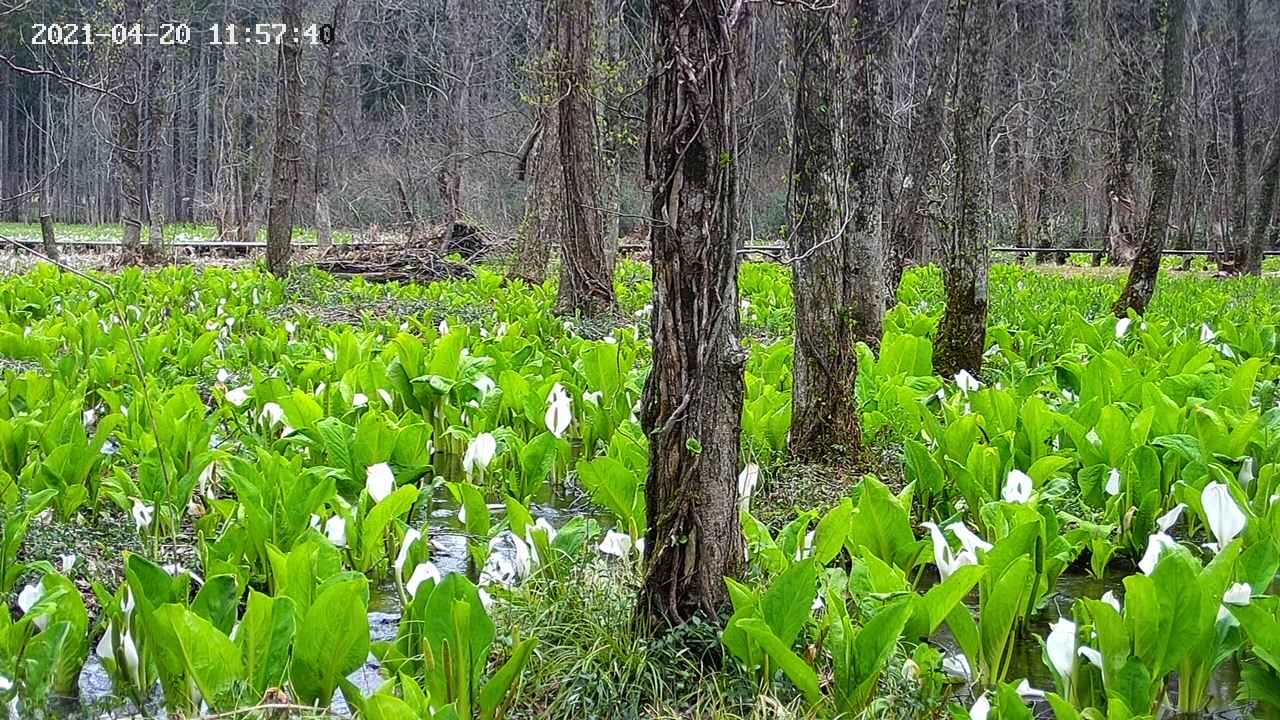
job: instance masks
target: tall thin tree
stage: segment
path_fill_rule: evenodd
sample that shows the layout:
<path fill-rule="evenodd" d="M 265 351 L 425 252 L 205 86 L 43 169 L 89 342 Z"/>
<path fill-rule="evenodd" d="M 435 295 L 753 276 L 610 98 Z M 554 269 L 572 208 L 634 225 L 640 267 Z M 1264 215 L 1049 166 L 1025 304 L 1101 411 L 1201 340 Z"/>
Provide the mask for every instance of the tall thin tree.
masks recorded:
<path fill-rule="evenodd" d="M 333 170 L 335 165 L 329 141 L 330 132 L 334 122 L 334 86 L 346 40 L 345 35 L 347 31 L 345 19 L 348 0 L 336 0 L 331 21 L 332 37 L 321 71 L 320 88 L 315 117 L 315 156 L 313 174 L 313 185 L 317 242 L 320 247 L 328 247 L 332 242 L 332 221 L 330 196 Z"/>
<path fill-rule="evenodd" d="M 740 342 L 738 310 L 737 152 L 735 119 L 732 115 L 736 58 L 735 29 L 747 9 L 747 0 L 652 0 L 654 69 L 648 88 L 649 106 L 646 173 L 651 185 L 653 308 L 650 323 L 654 357 L 643 395 L 642 424 L 650 439 L 650 462 L 645 491 L 648 512 L 645 574 L 638 600 L 637 614 L 658 626 L 676 626 L 699 614 L 714 618 L 729 600 L 723 578 L 741 573 L 744 551 L 738 510 L 737 485 L 746 352 Z"/>
<path fill-rule="evenodd" d="M 1186 0 L 1167 0 L 1165 8 L 1165 28 L 1161 88 L 1158 103 L 1158 125 L 1152 145 L 1152 195 L 1141 241 L 1124 289 L 1112 308 L 1118 317 L 1125 317 L 1130 309 L 1140 314 L 1144 313 L 1155 291 L 1161 258 L 1168 232 L 1173 194 L 1177 177 L 1177 162 L 1180 133 L 1179 118 L 1181 111 L 1179 100 L 1182 93 L 1186 19 Z"/>
<path fill-rule="evenodd" d="M 598 51 L 593 24 L 596 18 L 593 0 L 560 0 L 558 16 L 559 79 L 558 128 L 564 228 L 561 239 L 561 269 L 557 303 L 559 311 L 596 315 L 613 311 L 617 305 L 613 282 L 615 252 L 605 244 L 600 191 L 600 152 L 593 69 Z"/>
<path fill-rule="evenodd" d="M 989 224 L 989 180 L 987 168 L 988 145 L 986 135 L 990 112 L 985 96 L 987 70 L 990 58 L 990 32 L 993 0 L 952 0 L 949 10 L 953 39 L 947 46 L 954 49 L 951 98 L 950 118 L 953 147 L 952 178 L 942 243 L 942 271 L 946 303 L 934 343 L 934 367 L 939 374 L 949 376 L 963 369 L 977 375 L 982 366 L 988 306 Z"/>
<path fill-rule="evenodd" d="M 789 442 L 792 455 L 815 459 L 838 451 L 855 454 L 861 446 L 860 424 L 855 392 L 858 340 L 878 347 L 883 319 L 885 286 L 879 226 L 880 211 L 879 180 L 882 150 L 876 126 L 877 46 L 877 0 L 848 0 L 847 4 L 824 10 L 793 8 L 789 16 L 796 75 L 789 206 L 790 248 L 795 308 L 793 408 Z"/>
<path fill-rule="evenodd" d="M 274 142 L 268 223 L 267 265 L 270 271 L 278 277 L 288 273 L 291 259 L 293 220 L 301 147 L 301 97 L 303 80 L 300 67 L 302 48 L 299 38 L 292 33 L 286 32 L 280 44 L 277 63 L 276 92 L 276 129 Z M 301 28 L 300 0 L 281 0 L 281 21 L 288 28 Z"/>

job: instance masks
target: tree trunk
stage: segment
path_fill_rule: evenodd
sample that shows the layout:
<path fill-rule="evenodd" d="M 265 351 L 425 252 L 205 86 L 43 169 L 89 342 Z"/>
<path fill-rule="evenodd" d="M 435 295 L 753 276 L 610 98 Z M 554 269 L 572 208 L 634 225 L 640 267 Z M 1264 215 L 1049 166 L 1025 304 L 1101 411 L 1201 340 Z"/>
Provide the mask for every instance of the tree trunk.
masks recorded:
<path fill-rule="evenodd" d="M 1180 99 L 1183 81 L 1186 15 L 1186 0 L 1168 0 L 1166 7 L 1167 19 L 1163 57 L 1162 86 L 1158 104 L 1159 120 L 1153 147 L 1153 181 L 1152 196 L 1141 243 L 1130 272 L 1126 286 L 1113 307 L 1114 314 L 1124 318 L 1131 309 L 1140 315 L 1144 312 L 1154 292 L 1170 220 L 1172 197 L 1177 177 L 1177 162 L 1180 132 L 1179 127 Z"/>
<path fill-rule="evenodd" d="M 1257 249 L 1257 254 L 1260 259 L 1266 246 L 1266 235 L 1274 210 L 1278 189 L 1280 189 L 1280 137 L 1273 140 L 1273 148 L 1262 169 L 1262 178 L 1249 245 Z"/>
<path fill-rule="evenodd" d="M 645 490 L 648 511 L 645 575 L 638 599 L 637 614 L 656 626 L 677 626 L 700 614 L 714 622 L 729 603 L 724 578 L 740 575 L 745 557 L 736 496 L 746 351 L 740 344 L 738 310 L 737 156 L 736 123 L 732 115 L 736 58 L 735 27 L 745 9 L 745 0 L 726 3 L 721 0 L 652 0 L 654 71 L 650 79 L 646 174 L 651 183 L 651 261 L 654 287 L 651 325 L 653 361 L 644 391 L 642 424 L 650 440 L 650 464 Z"/>
<path fill-rule="evenodd" d="M 1135 174 L 1139 132 L 1142 70 L 1134 58 L 1143 36 L 1140 17 L 1143 10 L 1138 2 L 1113 2 L 1115 37 L 1111 63 L 1117 68 L 1116 77 L 1112 79 L 1112 93 L 1109 104 L 1112 126 L 1111 140 L 1107 148 L 1107 166 L 1104 183 L 1107 212 L 1103 215 L 1102 236 L 1106 238 L 1107 255 L 1113 264 L 1127 265 L 1133 261 L 1137 248 L 1134 232 L 1137 200 Z"/>
<path fill-rule="evenodd" d="M 302 77 L 300 67 L 301 45 L 297 38 L 287 34 L 280 44 L 277 66 L 276 91 L 276 132 L 273 151 L 272 174 L 268 215 L 267 266 L 276 277 L 283 277 L 289 270 L 292 247 L 293 212 L 296 193 L 300 155 Z M 300 0 L 281 0 L 282 22 L 289 27 L 301 27 Z"/>
<path fill-rule="evenodd" d="M 333 162 L 329 145 L 329 133 L 333 120 L 333 89 L 335 77 L 335 69 L 345 38 L 345 16 L 348 0 L 336 0 L 331 23 L 334 30 L 333 39 L 328 48 L 321 74 L 320 90 L 316 112 L 315 142 L 316 152 L 313 177 L 317 244 L 320 248 L 328 248 L 332 243 L 332 224 L 329 195 Z"/>
<path fill-rule="evenodd" d="M 534 127 L 528 142 L 527 152 L 517 163 L 516 178 L 528 181 L 525 197 L 524 214 L 517 232 L 516 243 L 508 275 L 532 283 L 540 283 L 544 280 L 550 256 L 550 248 L 561 227 L 560 173 L 558 147 L 558 124 L 551 106 L 558 96 L 551 65 L 554 61 L 555 27 L 554 7 L 549 1 L 531 4 L 528 22 L 531 90 L 529 94 L 535 117 Z"/>
<path fill-rule="evenodd" d="M 600 176 L 596 104 L 592 88 L 596 43 L 592 42 L 593 0 L 560 0 L 558 17 L 559 99 L 558 104 L 561 176 L 563 184 L 564 230 L 561 240 L 561 265 L 557 311 L 594 316 L 616 311 L 617 303 L 613 285 L 613 253 L 605 245 L 599 184 Z"/>
<path fill-rule="evenodd" d="M 121 262 L 125 264 L 137 263 L 140 255 L 143 210 L 142 197 L 142 169 L 140 141 L 140 107 L 143 95 L 140 80 L 141 66 L 140 47 L 127 43 L 121 48 L 121 57 L 117 66 L 118 86 L 112 102 L 116 123 L 116 143 L 119 156 L 120 213 L 122 225 Z M 125 18 L 136 19 L 141 17 L 141 3 L 137 0 L 132 0 L 126 5 Z"/>
<path fill-rule="evenodd" d="M 789 218 L 795 307 L 793 411 L 789 442 L 792 455 L 813 460 L 841 451 L 854 456 L 861 448 L 861 434 L 855 387 L 857 372 L 856 342 L 879 345 L 885 301 L 885 285 L 879 233 L 879 177 L 882 153 L 876 126 L 876 49 L 869 40 L 877 33 L 876 0 L 851 0 L 847 9 L 818 11 L 795 7 L 789 14 L 797 75 L 796 82 Z"/>
<path fill-rule="evenodd" d="M 1232 19 L 1234 27 L 1235 54 L 1231 68 L 1230 84 L 1232 125 L 1232 147 L 1234 168 L 1232 190 L 1232 227 L 1231 232 L 1235 247 L 1232 269 L 1236 273 L 1261 274 L 1263 246 L 1254 244 L 1254 238 L 1248 229 L 1248 191 L 1247 142 L 1245 127 L 1245 75 L 1247 68 L 1248 24 L 1248 0 L 1232 0 Z"/>
<path fill-rule="evenodd" d="M 60 260 L 60 253 L 56 240 L 51 213 L 51 204 L 52 178 L 54 159 L 52 109 L 49 90 L 49 79 L 46 75 L 42 80 L 42 117 L 44 142 L 42 144 L 42 157 L 40 165 L 42 180 L 39 196 L 39 218 L 42 241 L 42 248 L 45 255 L 55 262 Z"/>
<path fill-rule="evenodd" d="M 146 189 L 147 215 L 149 230 L 147 253 L 153 260 L 163 254 L 163 235 L 164 213 L 160 182 L 158 177 L 161 142 L 166 117 L 167 103 L 160 85 L 160 76 L 163 69 L 159 54 L 152 50 L 147 50 L 151 54 L 145 95 L 147 99 L 146 166 Z"/>
<path fill-rule="evenodd" d="M 444 0 L 445 8 L 441 46 L 448 65 L 444 84 L 446 96 L 441 118 L 444 155 L 437 170 L 436 183 L 444 232 L 441 244 L 443 250 L 452 246 L 454 229 L 462 215 L 462 191 L 463 157 L 466 134 L 465 122 L 469 108 L 470 43 L 466 37 L 464 6 L 467 0 Z"/>
<path fill-rule="evenodd" d="M 903 177 L 899 194 L 895 204 L 885 243 L 885 259 L 886 307 L 894 305 L 902 275 L 909 262 L 920 258 L 923 250 L 924 214 L 927 209 L 928 179 L 938 166 L 942 148 L 945 86 L 951 64 L 946 60 L 955 52 L 944 45 L 944 52 L 934 59 L 926 87 L 926 96 L 913 106 L 910 138 L 905 152 Z M 953 36 L 944 30 L 944 44 Z"/>
<path fill-rule="evenodd" d="M 952 89 L 951 125 L 954 151 L 954 171 L 942 248 L 942 269 L 946 303 L 934 343 L 934 368 L 942 376 L 950 376 L 962 369 L 978 375 L 982 365 L 988 305 L 989 224 L 986 128 L 990 117 L 984 94 L 986 72 L 990 57 L 990 31 L 993 0 L 953 0 L 949 12 L 954 34 L 955 62 Z"/>

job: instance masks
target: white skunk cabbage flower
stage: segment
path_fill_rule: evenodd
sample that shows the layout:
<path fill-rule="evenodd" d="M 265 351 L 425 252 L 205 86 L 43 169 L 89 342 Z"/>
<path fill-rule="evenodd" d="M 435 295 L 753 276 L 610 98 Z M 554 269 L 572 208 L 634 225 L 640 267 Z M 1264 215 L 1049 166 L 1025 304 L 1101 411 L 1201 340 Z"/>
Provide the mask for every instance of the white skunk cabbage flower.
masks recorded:
<path fill-rule="evenodd" d="M 20 592 L 17 600 L 19 609 L 25 614 L 30 612 L 34 607 L 44 596 L 44 591 L 42 582 L 38 582 L 37 584 L 26 584 Z M 49 618 L 46 616 L 36 617 L 34 622 L 38 629 L 43 630 L 46 628 Z"/>
<path fill-rule="evenodd" d="M 1177 543 L 1167 534 L 1161 532 L 1150 535 L 1147 548 L 1138 565 L 1143 574 L 1150 575 L 1154 570 L 1162 554 L 1167 550 L 1177 547 Z"/>
<path fill-rule="evenodd" d="M 487 375 L 479 375 L 473 382 L 474 387 L 476 387 L 483 397 L 493 392 L 497 388 L 495 381 Z"/>
<path fill-rule="evenodd" d="M 1200 330 L 1200 342 L 1208 344 L 1216 338 L 1216 332 L 1211 329 L 1207 324 L 1202 323 Z"/>
<path fill-rule="evenodd" d="M 154 519 L 154 513 L 155 509 L 154 505 L 145 504 L 139 499 L 133 498 L 131 514 L 134 521 L 136 530 L 140 530 L 151 525 Z"/>
<path fill-rule="evenodd" d="M 1124 337 L 1132 323 L 1132 319 L 1128 317 L 1117 319 L 1115 327 L 1115 337 L 1118 339 Z"/>
<path fill-rule="evenodd" d="M 285 415 L 282 407 L 278 404 L 274 402 L 268 402 L 262 408 L 259 414 L 259 420 L 269 427 L 272 427 L 283 422 Z"/>
<path fill-rule="evenodd" d="M 992 550 L 992 545 L 981 538 L 961 522 L 956 522 L 947 526 L 946 529 L 952 532 L 961 543 L 963 550 L 972 553 L 976 559 L 977 550 L 987 552 Z"/>
<path fill-rule="evenodd" d="M 442 582 L 443 577 L 439 569 L 434 563 L 427 561 L 417 565 L 410 577 L 405 583 L 406 591 L 411 598 L 415 596 L 420 585 L 428 579 L 432 580 L 437 584 Z"/>
<path fill-rule="evenodd" d="M 77 561 L 77 555 L 74 553 L 60 555 L 60 572 L 65 575 L 71 572 Z"/>
<path fill-rule="evenodd" d="M 346 525 L 345 519 L 338 515 L 334 515 L 325 522 L 325 533 L 331 543 L 336 547 L 341 548 L 346 547 L 347 542 Z"/>
<path fill-rule="evenodd" d="M 1247 519 L 1233 498 L 1228 487 L 1220 482 L 1210 482 L 1202 492 L 1201 499 L 1207 523 L 1217 542 L 1210 544 L 1210 549 L 1217 552 L 1232 542 L 1245 528 Z"/>
<path fill-rule="evenodd" d="M 375 504 L 381 502 L 395 490 L 395 475 L 387 463 L 383 462 L 367 467 L 366 488 Z"/>
<path fill-rule="evenodd" d="M 968 550 L 963 550 L 958 554 L 954 554 L 938 526 L 932 522 L 922 523 L 922 526 L 928 528 L 931 534 L 935 563 L 938 568 L 941 577 L 944 581 L 948 578 L 959 568 L 966 565 L 973 565 L 977 563 L 977 558 L 975 552 Z"/>
<path fill-rule="evenodd" d="M 1009 472 L 1002 491 L 1002 497 L 1006 502 L 1025 504 L 1031 499 L 1033 488 L 1033 482 L 1029 475 L 1015 468 Z"/>
<path fill-rule="evenodd" d="M 233 389 L 227 392 L 225 396 L 226 400 L 236 407 L 242 406 L 248 399 L 249 390 L 253 389 L 251 385 L 245 385 Z"/>
<path fill-rule="evenodd" d="M 569 397 L 561 390 L 559 394 L 554 393 L 544 419 L 548 430 L 557 438 L 562 438 L 572 419 L 571 402 Z"/>
<path fill-rule="evenodd" d="M 599 551 L 604 554 L 620 558 L 626 557 L 633 549 L 640 551 L 641 547 L 636 545 L 629 534 L 618 532 L 614 530 L 609 530 L 598 547 Z"/>
<path fill-rule="evenodd" d="M 982 383 L 966 370 L 962 369 L 954 376 L 954 380 L 961 392 L 966 394 L 976 391 L 982 387 Z"/>
<path fill-rule="evenodd" d="M 970 720 L 987 720 L 991 709 L 991 704 L 985 692 L 974 702 L 969 711 Z"/>
<path fill-rule="evenodd" d="M 739 474 L 737 481 L 738 496 L 740 513 L 748 510 L 753 492 L 758 483 L 760 471 L 759 465 L 753 463 L 748 463 Z"/>
<path fill-rule="evenodd" d="M 1169 529 L 1176 524 L 1186 507 L 1185 503 L 1179 503 L 1167 512 L 1156 519 L 1156 523 L 1161 533 L 1167 533 Z"/>
<path fill-rule="evenodd" d="M 1109 472 L 1107 481 L 1104 488 L 1105 492 L 1110 496 L 1115 496 L 1119 494 L 1121 490 L 1121 472 L 1116 468 L 1111 468 Z"/>
<path fill-rule="evenodd" d="M 1101 596 L 1101 602 L 1105 603 L 1109 605 L 1118 612 L 1122 612 L 1122 607 L 1120 602 L 1113 591 L 1108 590 Z"/>
<path fill-rule="evenodd" d="M 470 441 L 466 450 L 462 461 L 464 472 L 469 476 L 478 470 L 482 471 L 491 463 L 496 451 L 496 440 L 492 434 L 487 432 L 482 432 Z"/>
<path fill-rule="evenodd" d="M 1242 463 L 1237 478 L 1243 488 L 1248 488 L 1255 478 L 1254 465 L 1254 461 L 1253 457 L 1247 457 Z"/>
<path fill-rule="evenodd" d="M 1077 655 L 1076 624 L 1067 618 L 1060 618 L 1057 622 L 1050 624 L 1050 632 L 1045 641 L 1046 654 L 1053 667 L 1062 678 L 1069 682 Z"/>
<path fill-rule="evenodd" d="M 413 544 L 422 538 L 421 533 L 417 530 L 412 528 L 408 528 L 405 533 L 402 543 L 397 556 L 393 564 L 397 579 L 403 581 L 403 568 L 407 561 L 409 552 Z"/>
<path fill-rule="evenodd" d="M 368 403 L 368 396 L 363 393 L 354 393 L 352 400 L 352 408 L 360 408 L 367 407 Z"/>

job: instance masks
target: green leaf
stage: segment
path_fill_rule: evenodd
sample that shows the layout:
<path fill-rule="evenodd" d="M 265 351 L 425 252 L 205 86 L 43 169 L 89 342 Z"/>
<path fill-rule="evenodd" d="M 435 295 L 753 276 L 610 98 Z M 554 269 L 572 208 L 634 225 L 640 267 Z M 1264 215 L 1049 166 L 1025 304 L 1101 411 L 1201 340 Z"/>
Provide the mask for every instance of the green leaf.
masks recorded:
<path fill-rule="evenodd" d="M 294 647 L 291 678 L 299 700 L 309 704 L 329 705 L 339 680 L 360 667 L 368 655 L 370 636 L 366 606 L 367 586 L 363 577 L 335 583 L 320 593 L 303 618 Z"/>
<path fill-rule="evenodd" d="M 275 598 L 250 590 L 245 612 L 236 633 L 236 641 L 245 663 L 245 678 L 255 697 L 262 697 L 268 689 L 282 685 L 289 658 L 289 651 L 294 638 L 297 623 L 296 606 L 290 598 L 283 596 Z"/>
<path fill-rule="evenodd" d="M 745 618 L 739 621 L 739 625 L 765 652 L 803 694 L 810 705 L 815 706 L 822 702 L 822 696 L 817 675 L 800 657 L 790 650 L 789 644 L 780 640 L 763 620 L 756 618 Z"/>

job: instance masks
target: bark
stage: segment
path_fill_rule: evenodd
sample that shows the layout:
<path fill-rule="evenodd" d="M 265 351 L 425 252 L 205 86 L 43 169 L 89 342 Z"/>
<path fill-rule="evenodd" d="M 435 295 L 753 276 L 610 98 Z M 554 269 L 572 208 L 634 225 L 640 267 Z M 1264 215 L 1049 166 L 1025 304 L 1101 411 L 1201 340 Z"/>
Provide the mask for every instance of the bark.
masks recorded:
<path fill-rule="evenodd" d="M 1153 144 L 1152 196 L 1142 239 L 1125 287 L 1112 309 L 1118 317 L 1125 317 L 1130 309 L 1142 315 L 1154 293 L 1162 253 L 1169 228 L 1172 198 L 1177 178 L 1177 162 L 1180 132 L 1179 127 L 1180 102 L 1183 80 L 1186 16 L 1186 0 L 1168 0 L 1166 7 L 1166 21 L 1162 73 L 1162 86 L 1158 104 L 1159 120 Z"/>
<path fill-rule="evenodd" d="M 140 107 L 143 95 L 139 76 L 141 71 L 140 51 L 137 46 L 127 43 L 121 47 L 121 56 L 117 66 L 118 86 L 111 100 L 116 127 L 116 143 L 119 156 L 119 182 L 120 212 L 122 227 L 121 262 L 127 264 L 136 263 L 140 257 L 143 210 L 142 154 L 140 144 Z M 126 18 L 141 18 L 140 3 L 134 0 L 127 5 Z"/>
<path fill-rule="evenodd" d="M 469 110 L 469 50 L 472 46 L 467 44 L 464 7 L 467 0 L 444 0 L 445 8 L 441 46 L 447 64 L 444 85 L 446 91 L 445 106 L 441 119 L 444 156 L 437 170 L 436 181 L 442 222 L 444 229 L 441 247 L 448 248 L 452 245 L 454 229 L 462 217 L 461 191 L 463 170 L 463 151 L 466 134 L 465 119 Z"/>
<path fill-rule="evenodd" d="M 528 28 L 530 49 L 529 70 L 534 121 L 534 128 L 528 141 L 528 153 L 518 162 L 517 175 L 520 180 L 528 179 L 523 217 L 517 232 L 516 245 L 507 275 L 533 283 L 540 283 L 544 280 L 550 257 L 550 248 L 560 227 L 561 183 L 558 161 L 558 125 L 551 104 L 555 101 L 557 89 L 549 66 L 553 60 L 552 49 L 555 41 L 554 16 L 548 3 L 538 2 L 531 7 Z"/>
<path fill-rule="evenodd" d="M 293 216 L 301 151 L 301 99 L 303 78 L 300 69 L 301 43 L 287 34 L 281 44 L 277 64 L 276 93 L 276 129 L 273 152 L 272 174 L 268 215 L 267 263 L 269 271 L 282 278 L 289 270 L 292 248 Z M 301 27 L 300 0 L 281 0 L 282 22 L 289 27 Z"/>
<path fill-rule="evenodd" d="M 56 240 L 51 212 L 51 196 L 52 189 L 51 176 L 54 163 L 52 109 L 49 92 L 49 80 L 47 76 L 42 81 L 43 109 L 43 128 L 42 159 L 40 166 L 43 180 L 39 193 L 39 218 L 42 241 L 42 248 L 45 255 L 56 262 L 60 259 L 60 252 Z"/>
<path fill-rule="evenodd" d="M 317 243 L 322 249 L 332 245 L 332 223 L 329 194 L 331 189 L 333 164 L 332 151 L 329 145 L 329 134 L 333 121 L 333 97 L 335 78 L 335 70 L 345 38 L 345 17 L 348 0 L 336 0 L 330 25 L 334 28 L 333 41 L 328 47 L 321 74 L 320 90 L 316 111 L 315 141 L 316 149 L 313 177 Z"/>
<path fill-rule="evenodd" d="M 954 176 L 948 202 L 947 223 L 942 244 L 942 270 L 946 303 L 934 343 L 934 368 L 942 376 L 950 376 L 963 369 L 975 375 L 980 373 L 983 356 L 988 305 L 989 224 L 986 128 L 989 122 L 989 112 L 984 96 L 985 74 L 990 58 L 990 31 L 993 0 L 953 0 L 949 10 L 955 50 L 955 61 L 950 105 Z"/>
<path fill-rule="evenodd" d="M 1250 245 L 1256 248 L 1260 259 L 1266 244 L 1266 234 L 1272 218 L 1280 185 L 1280 136 L 1273 141 L 1273 148 L 1262 168 L 1262 180 L 1258 197 L 1250 240 Z"/>
<path fill-rule="evenodd" d="M 903 272 L 910 262 L 919 259 L 922 253 L 929 178 L 938 166 L 941 156 L 944 115 L 943 100 L 950 64 L 944 59 L 952 56 L 954 49 L 944 46 L 944 51 L 933 63 L 926 87 L 926 96 L 915 106 L 901 187 L 889 227 L 885 245 L 885 257 L 886 307 L 894 305 Z M 943 42 L 948 42 L 955 36 L 946 32 Z"/>
<path fill-rule="evenodd" d="M 651 183 L 651 261 L 654 287 L 651 326 L 653 361 L 644 391 L 642 424 L 650 439 L 650 464 L 645 490 L 648 512 L 644 577 L 637 604 L 638 616 L 655 626 L 677 626 L 700 614 L 714 622 L 729 603 L 724 578 L 738 576 L 745 562 L 737 499 L 741 421 L 746 353 L 739 340 L 737 269 L 737 127 L 732 114 L 737 46 L 734 29 L 745 10 L 745 0 L 652 0 L 654 68 L 650 81 L 646 173 Z"/>
<path fill-rule="evenodd" d="M 600 153 L 595 100 L 592 93 L 595 45 L 592 41 L 593 0 L 560 0 L 558 26 L 560 92 L 558 106 L 561 175 L 563 184 L 564 230 L 561 240 L 561 264 L 557 311 L 594 316 L 616 311 L 617 303 L 613 285 L 614 253 L 606 246 L 600 194 Z"/>
<path fill-rule="evenodd" d="M 1107 239 L 1107 254 L 1113 264 L 1126 265 L 1133 261 L 1137 248 L 1134 232 L 1136 213 L 1136 187 L 1135 176 L 1140 118 L 1139 107 L 1142 70 L 1132 56 L 1137 52 L 1142 36 L 1140 15 L 1142 10 L 1138 2 L 1118 2 L 1111 4 L 1115 14 L 1112 61 L 1117 68 L 1117 75 L 1112 81 L 1113 88 L 1108 106 L 1111 117 L 1111 138 L 1107 148 L 1107 165 L 1104 183 L 1106 211 L 1100 235 Z"/>
<path fill-rule="evenodd" d="M 162 144 L 161 139 L 164 130 L 167 108 L 166 100 L 159 86 L 162 67 L 159 54 L 152 50 L 146 90 L 147 105 L 146 172 L 146 189 L 147 215 L 149 230 L 147 253 L 153 258 L 158 258 L 163 252 L 163 235 L 164 215 L 163 202 L 160 189 L 162 185 L 158 177 L 158 168 Z"/>
<path fill-rule="evenodd" d="M 1247 143 L 1244 117 L 1245 113 L 1245 74 L 1247 69 L 1248 21 L 1248 0 L 1232 0 L 1232 20 L 1234 28 L 1235 55 L 1232 63 L 1230 80 L 1232 128 L 1232 148 L 1234 168 L 1232 190 L 1232 223 L 1231 234 L 1235 247 L 1232 271 L 1240 273 L 1261 275 L 1263 248 L 1261 244 L 1255 244 L 1253 235 L 1248 231 L 1248 188 Z"/>
<path fill-rule="evenodd" d="M 876 48 L 870 40 L 878 32 L 876 0 L 851 0 L 845 12 L 793 9 L 789 15 L 797 72 L 789 211 L 795 313 L 793 410 L 789 441 L 792 455 L 816 460 L 840 448 L 855 456 L 862 445 L 855 385 L 857 374 L 856 342 L 879 345 L 885 301 L 885 285 L 879 233 L 879 179 L 882 151 L 876 126 Z"/>

